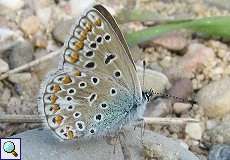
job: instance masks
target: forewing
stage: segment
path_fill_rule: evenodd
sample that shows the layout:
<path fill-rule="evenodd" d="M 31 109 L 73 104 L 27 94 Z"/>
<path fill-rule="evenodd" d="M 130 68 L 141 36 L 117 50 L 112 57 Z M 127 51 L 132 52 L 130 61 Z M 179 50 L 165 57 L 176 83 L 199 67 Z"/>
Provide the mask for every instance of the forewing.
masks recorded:
<path fill-rule="evenodd" d="M 85 13 L 76 24 L 70 37 L 65 44 L 64 58 L 61 68 L 68 68 L 75 69 L 83 71 L 91 71 L 95 73 L 100 73 L 105 75 L 110 76 L 118 83 L 129 90 L 133 97 L 141 97 L 141 91 L 139 82 L 136 73 L 135 67 L 132 59 L 127 45 L 114 19 L 105 8 L 100 5 L 96 5 L 96 6 Z"/>

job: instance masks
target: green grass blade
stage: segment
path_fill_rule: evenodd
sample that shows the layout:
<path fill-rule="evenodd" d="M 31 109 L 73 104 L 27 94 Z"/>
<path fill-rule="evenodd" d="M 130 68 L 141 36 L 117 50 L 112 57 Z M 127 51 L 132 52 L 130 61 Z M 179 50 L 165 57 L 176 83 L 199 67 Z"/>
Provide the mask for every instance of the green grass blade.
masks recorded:
<path fill-rule="evenodd" d="M 220 37 L 225 39 L 226 40 L 230 40 L 230 17 L 228 16 L 224 16 L 222 17 L 210 17 L 196 20 L 180 21 L 171 22 L 169 23 L 156 26 L 147 28 L 140 31 L 129 33 L 126 36 L 129 45 L 132 46 L 146 41 L 151 40 L 166 33 L 167 33 L 178 30 L 185 29 L 208 36 L 220 38 Z"/>

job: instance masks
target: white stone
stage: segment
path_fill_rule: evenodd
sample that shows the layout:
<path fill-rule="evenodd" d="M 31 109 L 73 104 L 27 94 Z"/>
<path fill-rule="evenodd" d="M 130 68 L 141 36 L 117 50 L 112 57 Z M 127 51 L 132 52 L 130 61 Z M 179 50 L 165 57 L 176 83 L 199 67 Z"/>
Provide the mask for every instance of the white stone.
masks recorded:
<path fill-rule="evenodd" d="M 177 102 L 179 103 L 175 103 L 173 106 L 173 110 L 176 111 L 174 112 L 179 114 L 186 111 L 190 108 L 191 108 L 191 104 L 187 103 L 183 103 Z"/>
<path fill-rule="evenodd" d="M 24 2 L 25 4 L 24 0 L 0 0 L 0 5 L 2 5 L 13 10 L 15 10 L 19 9 L 24 6 Z"/>
<path fill-rule="evenodd" d="M 197 123 L 188 123 L 186 126 L 185 131 L 188 135 L 190 137 L 194 139 L 199 140 L 201 139 L 203 130 L 201 126 L 201 124 Z"/>
<path fill-rule="evenodd" d="M 203 107 L 206 115 L 207 116 L 211 118 L 220 117 L 222 117 L 227 114 L 230 113 L 230 77 L 228 77 L 221 79 L 222 80 L 212 82 L 205 86 L 198 92 L 197 96 L 197 100 L 200 107 Z"/>
<path fill-rule="evenodd" d="M 157 92 L 161 92 L 161 93 L 165 91 L 165 89 L 169 89 L 171 86 L 171 85 L 168 79 L 163 73 L 155 71 L 148 69 L 145 70 L 145 75 L 143 69 L 143 67 L 137 66 L 136 65 L 138 77 L 141 84 L 143 90 L 146 90 L 153 89 L 153 91 Z M 143 74 L 144 74 L 144 86 L 142 86 L 143 84 Z"/>
<path fill-rule="evenodd" d="M 71 7 L 71 14 L 74 16 L 78 16 L 86 9 L 92 5 L 94 5 L 92 4 L 96 1 L 94 0 L 70 0 L 69 3 Z"/>
<path fill-rule="evenodd" d="M 213 128 L 217 126 L 218 124 L 218 122 L 214 119 L 209 119 L 211 120 L 207 120 L 206 125 L 206 126 L 208 130 Z"/>
<path fill-rule="evenodd" d="M 7 28 L 0 28 L 0 42 L 3 42 L 8 39 L 14 35 L 14 32 L 11 30 Z"/>
<path fill-rule="evenodd" d="M 31 78 L 32 77 L 30 73 L 15 73 L 17 74 L 13 74 L 9 76 L 9 80 L 12 82 L 17 83 L 26 83 L 27 80 L 28 82 Z"/>
<path fill-rule="evenodd" d="M 37 10 L 36 14 L 37 12 L 37 17 L 40 19 L 41 23 L 47 27 L 49 26 L 47 25 L 49 25 L 52 12 L 52 9 L 49 7 L 45 7 L 47 8 L 41 8 L 37 9 Z"/>
<path fill-rule="evenodd" d="M 9 66 L 4 60 L 0 59 L 0 74 L 8 71 L 9 70 Z"/>

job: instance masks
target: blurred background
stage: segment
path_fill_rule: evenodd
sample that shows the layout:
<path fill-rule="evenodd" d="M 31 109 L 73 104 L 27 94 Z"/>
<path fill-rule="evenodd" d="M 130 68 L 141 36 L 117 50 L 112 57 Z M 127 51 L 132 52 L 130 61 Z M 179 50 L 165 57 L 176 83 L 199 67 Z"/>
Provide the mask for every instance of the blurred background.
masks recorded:
<path fill-rule="evenodd" d="M 138 74 L 142 76 L 142 61 L 145 60 L 147 69 L 145 77 L 145 87 L 154 89 L 160 92 L 187 99 L 195 99 L 199 103 L 194 105 L 162 97 L 155 98 L 148 106 L 145 117 L 165 117 L 192 118 L 201 119 L 201 123 L 189 124 L 181 126 L 175 125 L 148 125 L 147 128 L 168 137 L 181 140 L 185 147 L 204 160 L 208 157 L 221 156 L 229 160 L 230 154 L 230 42 L 230 1 L 226 0 L 124 0 L 120 1 L 100 0 L 99 3 L 104 4 L 116 19 L 129 44 L 134 60 L 138 67 Z M 48 72 L 57 68 L 60 53 L 53 56 L 47 61 L 41 60 L 40 64 L 32 66 L 5 76 L 1 76 L 5 73 L 46 56 L 62 47 L 66 36 L 70 34 L 70 29 L 75 20 L 88 6 L 94 2 L 93 0 L 0 0 L 0 114 L 38 115 L 37 98 L 40 85 L 42 80 Z M 0 137 L 10 136 L 34 128 L 40 127 L 40 124 L 16 123 L 0 123 Z M 151 159 L 150 155 L 146 155 L 146 159 Z"/>

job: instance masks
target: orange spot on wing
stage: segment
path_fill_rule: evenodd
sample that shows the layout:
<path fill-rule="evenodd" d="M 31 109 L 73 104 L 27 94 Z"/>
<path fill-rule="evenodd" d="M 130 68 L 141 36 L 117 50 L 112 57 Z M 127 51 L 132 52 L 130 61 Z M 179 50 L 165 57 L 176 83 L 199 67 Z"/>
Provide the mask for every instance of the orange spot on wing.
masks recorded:
<path fill-rule="evenodd" d="M 54 104 L 58 98 L 56 95 L 51 95 L 50 100 L 51 98 L 51 104 Z"/>
<path fill-rule="evenodd" d="M 79 60 L 79 56 L 80 57 L 78 53 L 74 52 L 73 52 L 70 57 L 70 61 L 71 63 L 75 63 Z"/>
<path fill-rule="evenodd" d="M 69 130 L 67 133 L 68 140 L 69 138 L 70 140 L 74 138 L 74 136 L 73 131 Z"/>
<path fill-rule="evenodd" d="M 68 84 L 72 82 L 71 78 L 69 77 L 71 76 L 65 76 L 63 80 L 63 81 L 64 84 Z"/>
<path fill-rule="evenodd" d="M 60 86 L 58 84 L 54 84 L 53 87 L 53 92 L 56 93 L 61 90 Z"/>
<path fill-rule="evenodd" d="M 59 109 L 60 111 L 60 107 L 56 104 L 55 103 L 52 107 L 53 112 L 56 113 Z"/>
<path fill-rule="evenodd" d="M 84 45 L 84 42 L 82 41 L 78 41 L 77 43 L 76 41 L 75 48 L 76 50 L 80 50 L 83 49 Z"/>
<path fill-rule="evenodd" d="M 80 41 L 84 42 L 83 41 L 87 39 L 88 32 L 86 31 L 88 30 L 84 30 L 81 35 L 80 40 Z"/>
<path fill-rule="evenodd" d="M 97 19 L 95 22 L 95 25 L 100 26 L 101 26 L 102 22 L 101 19 Z"/>
<path fill-rule="evenodd" d="M 87 23 L 86 30 L 87 32 L 91 32 L 93 27 L 91 23 Z"/>
<path fill-rule="evenodd" d="M 56 122 L 59 126 L 61 124 L 64 118 L 62 116 L 58 115 L 55 117 L 55 124 Z"/>
<path fill-rule="evenodd" d="M 77 76 L 81 76 L 81 72 L 78 70 L 77 70 L 74 75 Z"/>

